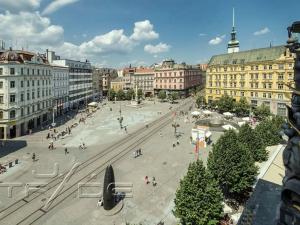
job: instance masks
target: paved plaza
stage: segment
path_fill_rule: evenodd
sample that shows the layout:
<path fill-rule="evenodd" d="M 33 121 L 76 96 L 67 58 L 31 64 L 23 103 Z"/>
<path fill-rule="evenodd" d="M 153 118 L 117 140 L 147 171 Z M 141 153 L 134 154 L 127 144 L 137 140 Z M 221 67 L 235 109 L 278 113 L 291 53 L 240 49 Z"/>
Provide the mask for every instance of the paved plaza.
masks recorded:
<path fill-rule="evenodd" d="M 125 224 L 125 222 L 152 224 L 163 221 L 167 224 L 176 224 L 176 220 L 172 214 L 173 202 L 180 178 L 186 173 L 188 165 L 191 161 L 195 160 L 194 147 L 190 142 L 192 122 L 184 122 L 184 117 L 177 116 L 176 120 L 180 125 L 177 132 L 181 134 L 179 138 L 179 145 L 173 148 L 172 144 L 178 142 L 174 134 L 174 128 L 169 124 L 141 145 L 142 155 L 136 158 L 132 157 L 134 149 L 120 160 L 113 164 L 116 182 L 132 183 L 133 187 L 132 198 L 125 198 L 123 208 L 120 213 L 113 216 L 106 216 L 101 209 L 96 207 L 98 198 L 69 198 L 42 217 L 37 224 Z M 136 130 L 143 128 L 152 121 L 170 111 L 170 107 L 176 107 L 178 104 L 161 103 L 148 101 L 140 108 L 135 108 L 128 106 L 128 102 L 106 104 L 97 111 L 91 118 L 87 118 L 85 123 L 80 123 L 76 128 L 72 129 L 72 134 L 63 139 L 54 141 L 55 150 L 48 150 L 49 140 L 46 140 L 47 130 L 16 139 L 19 141 L 26 140 L 27 146 L 2 158 L 16 157 L 20 160 L 19 164 L 0 175 L 0 183 L 11 182 L 21 182 L 22 184 L 39 181 L 32 176 L 33 168 L 40 173 L 50 173 L 54 167 L 54 163 L 58 163 L 60 172 L 68 171 L 75 162 L 83 162 L 112 144 L 117 142 Z M 0 188 L 0 209 L 5 207 L 26 195 L 24 187 L 14 188 L 12 198 L 7 198 L 7 188 Z M 154 187 L 150 184 L 146 185 L 143 178 L 147 175 L 150 179 L 155 176 L 158 185 Z M 77 115 L 77 117 L 66 124 L 56 129 L 59 131 L 64 130 L 68 126 L 78 121 L 81 115 Z M 206 161 L 211 145 L 200 151 L 200 157 Z M 121 113 L 124 118 L 123 126 L 127 126 L 127 132 L 121 128 L 117 119 Z M 92 182 L 103 182 L 104 173 L 100 173 Z M 78 146 L 83 142 L 87 145 L 87 150 L 79 150 Z M 214 141 L 222 134 L 214 131 L 212 139 Z M 33 163 L 31 158 L 33 151 L 37 156 L 37 161 Z M 64 147 L 68 148 L 69 154 L 64 153 Z M 90 189 L 95 192 L 100 191 L 95 189 Z"/>

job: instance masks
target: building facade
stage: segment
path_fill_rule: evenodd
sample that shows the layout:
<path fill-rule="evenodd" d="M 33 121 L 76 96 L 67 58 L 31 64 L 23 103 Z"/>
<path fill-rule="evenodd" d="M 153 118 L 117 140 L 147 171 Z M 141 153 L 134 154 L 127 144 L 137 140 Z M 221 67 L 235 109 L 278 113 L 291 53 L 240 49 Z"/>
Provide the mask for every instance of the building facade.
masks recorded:
<path fill-rule="evenodd" d="M 154 70 L 149 68 L 136 68 L 133 74 L 131 74 L 131 86 L 132 88 L 136 88 L 142 90 L 143 93 L 145 97 L 149 97 L 154 95 L 154 85 L 153 87 L 154 79 Z"/>
<path fill-rule="evenodd" d="M 19 51 L 10 49 L 10 50 L 3 52 L 0 56 L 0 139 L 12 138 L 26 134 L 36 128 L 40 128 L 48 124 L 52 117 L 53 84 L 52 68 L 44 56 L 25 51 Z"/>
<path fill-rule="evenodd" d="M 56 117 L 62 115 L 68 111 L 69 107 L 69 99 L 68 95 L 69 89 L 69 68 L 65 66 L 60 66 L 53 64 L 51 64 L 52 68 L 53 86 L 53 99 L 54 113 Z"/>
<path fill-rule="evenodd" d="M 124 82 L 123 77 L 119 77 L 115 78 L 114 80 L 112 80 L 110 84 L 111 84 L 111 89 L 115 91 L 116 92 L 118 92 L 120 90 L 124 90 Z"/>
<path fill-rule="evenodd" d="M 226 94 L 232 97 L 237 101 L 242 97 L 246 98 L 248 102 L 255 106 L 263 104 L 270 107 L 270 111 L 275 114 L 282 115 L 286 115 L 286 109 L 285 104 L 290 104 L 290 94 L 291 92 L 286 85 L 294 85 L 293 77 L 294 55 L 287 49 L 283 46 L 276 46 L 267 48 L 255 49 L 247 51 L 243 51 L 213 56 L 210 60 L 206 73 L 206 101 L 209 102 L 219 99 L 221 96 Z"/>
<path fill-rule="evenodd" d="M 101 101 L 103 96 L 103 88 L 102 75 L 101 69 L 97 68 L 93 68 L 92 78 L 93 82 L 94 101 Z"/>
<path fill-rule="evenodd" d="M 53 60 L 53 63 L 60 66 L 67 66 L 69 69 L 69 90 L 68 94 L 69 104 L 71 108 L 78 108 L 79 106 L 86 105 L 90 102 L 93 101 L 93 94 L 94 96 L 93 90 L 92 69 L 91 65 L 88 61 L 84 62 L 66 59 L 55 59 L 57 60 Z"/>
<path fill-rule="evenodd" d="M 205 83 L 205 72 L 200 69 L 199 66 L 195 66 L 187 65 L 184 63 L 180 64 L 176 64 L 173 60 L 164 60 L 161 66 L 155 68 L 154 73 L 154 93 L 157 94 L 160 90 L 164 90 L 168 93 L 176 91 L 182 96 L 188 96 L 190 89 L 197 87 L 204 87 Z"/>

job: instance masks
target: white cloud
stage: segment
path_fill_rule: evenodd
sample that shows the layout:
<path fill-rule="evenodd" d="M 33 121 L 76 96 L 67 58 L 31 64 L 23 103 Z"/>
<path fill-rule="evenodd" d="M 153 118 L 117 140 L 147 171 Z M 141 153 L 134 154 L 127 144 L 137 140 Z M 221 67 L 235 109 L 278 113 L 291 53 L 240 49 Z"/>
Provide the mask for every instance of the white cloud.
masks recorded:
<path fill-rule="evenodd" d="M 38 8 L 39 8 L 41 0 L 0 0 L 0 8 L 4 10 L 6 10 L 12 12 L 27 11 L 34 10 Z"/>
<path fill-rule="evenodd" d="M 159 34 L 157 33 L 153 30 L 153 26 L 150 22 L 149 20 L 147 20 L 143 21 L 135 22 L 134 32 L 133 33 L 130 37 L 130 39 L 137 41 L 140 41 L 151 40 L 159 38 Z"/>
<path fill-rule="evenodd" d="M 72 4 L 80 0 L 54 0 L 43 10 L 42 15 L 47 15 L 51 14 L 56 11 L 64 7 L 64 6 Z"/>
<path fill-rule="evenodd" d="M 262 35 L 270 32 L 269 28 L 267 27 L 266 27 L 262 29 L 253 33 L 255 36 Z"/>
<path fill-rule="evenodd" d="M 41 16 L 38 12 L 33 13 L 25 12 L 21 12 L 17 14 L 12 14 L 7 11 L 3 14 L 0 14 L 0 30 L 1 38 L 5 40 L 16 40 L 20 42 L 28 42 L 31 47 L 55 46 L 63 43 L 63 39 L 64 31 L 62 27 L 56 25 L 52 25 L 49 19 Z"/>
<path fill-rule="evenodd" d="M 156 54 L 169 51 L 169 50 L 171 47 L 170 45 L 163 43 L 160 42 L 159 44 L 155 45 L 148 44 L 144 46 L 144 51 L 149 53 L 152 54 Z"/>
<path fill-rule="evenodd" d="M 219 44 L 225 39 L 226 35 L 221 35 L 223 36 L 218 36 L 210 40 L 209 43 L 211 45 L 218 45 Z"/>

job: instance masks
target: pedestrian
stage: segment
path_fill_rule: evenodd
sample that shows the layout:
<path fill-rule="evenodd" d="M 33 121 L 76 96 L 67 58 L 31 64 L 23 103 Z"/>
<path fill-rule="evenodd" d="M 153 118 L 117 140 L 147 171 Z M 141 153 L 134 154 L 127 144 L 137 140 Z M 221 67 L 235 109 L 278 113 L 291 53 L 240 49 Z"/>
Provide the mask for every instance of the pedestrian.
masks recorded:
<path fill-rule="evenodd" d="M 177 145 L 179 145 L 179 139 L 177 139 Z"/>
<path fill-rule="evenodd" d="M 36 159 L 36 157 L 35 153 L 33 153 L 32 157 L 33 163 Z"/>
<path fill-rule="evenodd" d="M 190 137 L 190 142 L 191 144 L 193 139 L 191 135 Z"/>
<path fill-rule="evenodd" d="M 139 148 L 138 151 L 138 155 L 142 155 L 141 150 L 141 148 Z"/>
<path fill-rule="evenodd" d="M 110 111 L 112 111 L 112 108 L 110 106 Z"/>
<path fill-rule="evenodd" d="M 98 200 L 97 205 L 97 207 L 99 207 L 103 206 L 103 201 L 102 197 Z"/>
<path fill-rule="evenodd" d="M 162 131 L 159 132 L 160 137 L 162 137 Z"/>
<path fill-rule="evenodd" d="M 152 177 L 152 182 L 153 186 L 156 186 L 157 183 L 156 182 L 155 177 Z"/>
<path fill-rule="evenodd" d="M 69 154 L 67 147 L 64 149 L 65 155 L 68 154 Z"/>
<path fill-rule="evenodd" d="M 124 129 L 127 134 L 127 126 L 125 126 Z"/>
<path fill-rule="evenodd" d="M 148 184 L 149 184 L 148 176 L 145 176 L 145 183 Z"/>
<path fill-rule="evenodd" d="M 137 156 L 137 154 L 135 150 L 133 153 L 133 157 L 136 158 Z"/>
<path fill-rule="evenodd" d="M 173 142 L 173 148 L 177 147 L 176 146 L 175 142 Z"/>

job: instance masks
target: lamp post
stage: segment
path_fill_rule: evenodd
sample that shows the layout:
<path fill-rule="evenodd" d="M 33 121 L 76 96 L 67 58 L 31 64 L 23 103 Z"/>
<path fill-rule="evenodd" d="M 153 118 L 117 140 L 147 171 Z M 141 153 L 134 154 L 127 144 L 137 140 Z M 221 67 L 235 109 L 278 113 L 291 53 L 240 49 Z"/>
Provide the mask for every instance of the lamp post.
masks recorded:
<path fill-rule="evenodd" d="M 283 125 L 284 133 L 288 136 L 289 140 L 287 145 L 283 152 L 283 160 L 285 168 L 285 176 L 283 180 L 283 186 L 281 196 L 281 201 L 279 209 L 280 214 L 278 219 L 277 224 L 280 225 L 300 224 L 300 155 L 299 153 L 300 149 L 299 145 L 300 141 L 300 44 L 297 38 L 293 37 L 291 33 L 300 33 L 300 21 L 294 23 L 288 28 L 288 39 L 286 47 L 288 48 L 291 53 L 295 53 L 296 57 L 294 63 L 294 77 L 295 87 L 287 85 L 292 91 L 291 107 L 287 106 L 288 113 L 288 117 L 287 122 Z"/>

